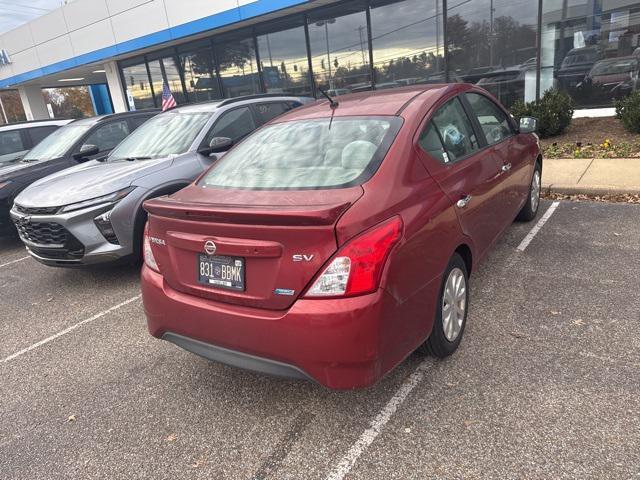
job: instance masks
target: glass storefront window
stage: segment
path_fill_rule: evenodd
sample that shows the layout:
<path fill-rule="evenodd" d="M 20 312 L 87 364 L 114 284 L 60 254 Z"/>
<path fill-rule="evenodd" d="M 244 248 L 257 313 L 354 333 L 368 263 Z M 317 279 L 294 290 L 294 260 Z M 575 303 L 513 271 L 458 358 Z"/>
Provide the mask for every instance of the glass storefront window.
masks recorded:
<path fill-rule="evenodd" d="M 124 67 L 122 70 L 123 78 L 126 85 L 126 89 L 129 95 L 132 99 L 136 110 L 147 108 L 153 108 L 155 105 L 145 63 L 141 63 L 135 65 Z"/>
<path fill-rule="evenodd" d="M 170 89 L 178 105 L 186 103 L 183 87 L 179 71 L 174 56 L 166 57 L 161 59 L 163 66 L 166 79 Z M 162 94 L 160 89 L 157 96 L 161 97 Z"/>
<path fill-rule="evenodd" d="M 352 92 L 371 90 L 371 71 L 369 63 L 369 53 L 367 35 L 367 23 L 364 5 L 358 3 L 342 5 L 338 8 L 323 11 L 315 15 L 309 16 L 309 33 L 313 70 L 317 86 L 324 89 L 334 96 Z"/>
<path fill-rule="evenodd" d="M 172 94 L 178 105 L 186 103 L 179 72 L 173 56 L 167 56 L 154 60 L 150 60 L 148 63 L 157 106 L 161 106 L 162 100 L 161 100 L 164 81 L 166 80 Z"/>
<path fill-rule="evenodd" d="M 536 95 L 536 39 L 538 8 L 538 2 L 530 0 L 474 0 L 470 2 L 449 2 L 447 14 L 447 39 L 450 81 L 463 81 L 477 84 L 490 91 L 506 106 L 511 106 L 516 100 L 533 101 Z"/>
<path fill-rule="evenodd" d="M 348 0 L 271 21 L 260 22 L 251 28 L 217 35 L 147 55 L 148 64 L 139 58 L 123 62 L 122 73 L 127 90 L 137 109 L 159 106 L 163 80 L 167 81 L 178 104 L 261 93 L 320 94 L 313 89 L 318 86 L 334 96 L 369 90 L 390 88 L 421 83 L 466 82 L 485 87 L 509 108 L 517 100 L 529 102 L 553 86 L 571 94 L 579 108 L 606 106 L 636 90 L 640 84 L 640 0 L 542 0 L 542 23 L 538 31 L 538 0 L 449 0 L 445 13 L 444 0 Z M 304 21 L 309 34 L 308 53 Z M 542 50 L 537 51 L 538 33 Z M 446 62 L 444 56 L 445 45 L 448 53 Z"/>
<path fill-rule="evenodd" d="M 610 106 L 614 100 L 624 97 L 638 88 L 640 49 L 640 4 L 625 1 L 583 0 L 545 0 L 543 4 L 541 38 L 542 43 L 541 90 L 555 86 L 569 93 L 579 107 L 591 107 Z"/>
<path fill-rule="evenodd" d="M 219 69 L 224 91 L 225 97 L 234 97 L 261 93 L 260 82 L 260 77 L 257 64 L 253 37 L 234 40 L 230 40 L 226 43 L 216 44 L 216 52 L 219 63 Z"/>
<path fill-rule="evenodd" d="M 51 105 L 52 110 L 55 118 L 72 118 L 76 119 L 90 117 L 96 114 L 92 100 L 87 86 L 79 86 L 77 87 L 49 88 L 42 89 L 42 93 L 45 104 Z"/>
<path fill-rule="evenodd" d="M 266 33 L 257 37 L 258 46 L 265 89 L 266 93 L 286 93 L 298 95 L 310 95 L 312 90 L 309 72 L 304 27 L 285 29 L 271 33 Z"/>
<path fill-rule="evenodd" d="M 371 22 L 376 89 L 395 87 L 440 80 L 444 75 L 442 12 L 442 0 L 406 0 L 401 2 L 386 0 L 376 0 L 371 3 Z"/>
<path fill-rule="evenodd" d="M 0 93 L 0 102 L 2 102 L 2 110 L 0 113 L 0 124 L 7 122 L 9 123 L 25 121 L 26 117 L 20 96 L 17 90 L 2 90 Z"/>
<path fill-rule="evenodd" d="M 156 106 L 161 106 L 162 100 L 161 100 L 163 85 L 162 68 L 160 64 L 160 60 L 153 60 L 148 62 L 149 71 L 151 79 L 153 90 L 155 97 Z"/>
<path fill-rule="evenodd" d="M 187 53 L 180 55 L 181 66 L 184 73 L 188 99 L 192 102 L 196 102 L 224 98 L 220 91 L 217 77 L 213 52 L 213 48 L 205 48 L 192 53 Z"/>

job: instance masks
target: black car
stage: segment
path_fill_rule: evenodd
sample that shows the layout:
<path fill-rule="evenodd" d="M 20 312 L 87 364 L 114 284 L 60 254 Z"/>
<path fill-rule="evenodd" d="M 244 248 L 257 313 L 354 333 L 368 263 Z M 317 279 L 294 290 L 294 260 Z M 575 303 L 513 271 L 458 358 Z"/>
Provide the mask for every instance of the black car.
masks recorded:
<path fill-rule="evenodd" d="M 158 110 L 141 111 L 106 115 L 73 121 L 53 132 L 27 153 L 18 161 L 0 165 L 0 234 L 5 235 L 15 232 L 15 227 L 8 216 L 14 199 L 21 191 L 32 183 L 44 177 L 86 161 L 105 158 L 111 150 L 133 131 L 147 120 L 157 114 Z"/>

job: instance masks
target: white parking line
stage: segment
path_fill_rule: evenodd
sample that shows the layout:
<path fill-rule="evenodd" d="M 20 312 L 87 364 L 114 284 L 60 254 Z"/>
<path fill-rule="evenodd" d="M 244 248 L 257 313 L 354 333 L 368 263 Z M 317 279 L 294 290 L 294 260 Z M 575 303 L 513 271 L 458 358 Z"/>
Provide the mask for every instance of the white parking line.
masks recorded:
<path fill-rule="evenodd" d="M 555 201 L 549 208 L 542 217 L 532 229 L 529 233 L 522 241 L 516 249 L 520 251 L 524 251 L 536 235 L 541 229 L 551 216 L 560 204 L 560 202 Z"/>
<path fill-rule="evenodd" d="M 422 379 L 426 370 L 431 364 L 430 359 L 424 359 L 418 366 L 410 376 L 397 391 L 371 423 L 370 427 L 363 432 L 359 438 L 352 446 L 347 453 L 339 463 L 326 478 L 326 480 L 343 480 L 353 467 L 358 459 L 373 442 L 381 432 L 384 427 L 389 421 L 398 408 Z"/>
<path fill-rule="evenodd" d="M 6 267 L 25 260 L 30 258 L 30 256 L 25 256 L 20 258 L 1 264 L 0 263 L 0 268 Z"/>
<path fill-rule="evenodd" d="M 91 317 L 81 321 L 57 333 L 23 349 L 3 359 L 0 363 L 7 363 L 29 352 L 54 340 L 78 328 L 83 325 L 96 320 L 112 312 L 137 300 L 141 297 L 141 295 L 137 295 L 108 309 L 96 314 Z"/>

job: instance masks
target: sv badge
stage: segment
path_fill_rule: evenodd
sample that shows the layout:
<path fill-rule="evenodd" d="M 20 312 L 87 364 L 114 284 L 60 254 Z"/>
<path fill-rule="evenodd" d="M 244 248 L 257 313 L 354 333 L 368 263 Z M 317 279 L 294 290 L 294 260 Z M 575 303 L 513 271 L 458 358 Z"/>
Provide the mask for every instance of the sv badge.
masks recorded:
<path fill-rule="evenodd" d="M 313 259 L 315 255 L 298 254 L 294 254 L 292 258 L 294 262 L 303 262 L 303 261 L 307 262 L 311 262 Z"/>

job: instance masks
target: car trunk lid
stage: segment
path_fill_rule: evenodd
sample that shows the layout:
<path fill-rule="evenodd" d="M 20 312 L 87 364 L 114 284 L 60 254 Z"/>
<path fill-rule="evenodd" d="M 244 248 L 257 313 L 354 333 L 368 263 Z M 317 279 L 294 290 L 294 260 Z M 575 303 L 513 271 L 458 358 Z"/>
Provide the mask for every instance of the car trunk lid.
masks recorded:
<path fill-rule="evenodd" d="M 337 250 L 335 224 L 343 213 L 363 195 L 362 187 L 327 190 L 266 191 L 205 188 L 193 185 L 171 197 L 165 197 L 147 202 L 144 207 L 150 212 L 149 235 L 158 240 L 152 243 L 153 252 L 167 283 L 176 290 L 196 296 L 232 304 L 278 310 L 290 307 L 324 264 Z M 239 258 L 244 261 L 244 290 L 240 291 L 216 286 L 204 285 L 199 282 L 200 255 L 205 255 L 205 243 L 213 241 L 216 247 L 215 256 Z"/>

